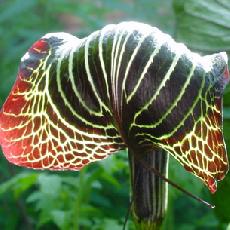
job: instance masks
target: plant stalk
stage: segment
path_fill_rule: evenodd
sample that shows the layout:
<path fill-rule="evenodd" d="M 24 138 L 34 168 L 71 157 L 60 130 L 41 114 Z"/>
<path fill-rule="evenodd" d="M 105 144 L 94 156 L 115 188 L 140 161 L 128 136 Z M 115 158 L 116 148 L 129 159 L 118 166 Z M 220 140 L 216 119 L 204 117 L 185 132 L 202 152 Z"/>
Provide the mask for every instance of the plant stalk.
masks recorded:
<path fill-rule="evenodd" d="M 131 181 L 132 191 L 131 195 L 132 205 L 131 209 L 135 224 L 137 230 L 155 230 L 160 229 L 163 220 L 166 212 L 168 200 L 168 186 L 166 182 L 161 179 L 142 164 L 139 159 L 143 162 L 144 161 L 150 167 L 155 168 L 158 172 L 167 177 L 168 171 L 168 153 L 161 149 L 157 148 L 150 152 L 143 154 L 133 152 L 129 149 L 129 162 L 131 174 Z"/>

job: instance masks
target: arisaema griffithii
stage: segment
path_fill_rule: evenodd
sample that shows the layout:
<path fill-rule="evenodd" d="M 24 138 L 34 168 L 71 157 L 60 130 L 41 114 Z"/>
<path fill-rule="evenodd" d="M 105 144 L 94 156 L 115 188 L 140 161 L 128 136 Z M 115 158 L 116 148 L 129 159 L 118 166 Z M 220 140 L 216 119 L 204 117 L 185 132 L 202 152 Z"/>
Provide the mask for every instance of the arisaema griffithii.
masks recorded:
<path fill-rule="evenodd" d="M 35 42 L 22 58 L 16 81 L 9 95 L 0 112 L 0 143 L 5 157 L 14 164 L 35 169 L 64 170 L 79 170 L 89 163 L 106 158 L 110 154 L 126 148 L 139 155 L 149 152 L 156 147 L 165 150 L 181 163 L 185 169 L 201 179 L 211 192 L 216 192 L 216 181 L 223 179 L 228 169 L 228 161 L 222 131 L 222 97 L 224 88 L 229 80 L 226 53 L 202 56 L 192 52 L 182 44 L 176 43 L 173 39 L 156 28 L 144 24 L 132 22 L 127 22 L 114 25 L 109 25 L 81 39 L 66 33 L 50 33 Z"/>

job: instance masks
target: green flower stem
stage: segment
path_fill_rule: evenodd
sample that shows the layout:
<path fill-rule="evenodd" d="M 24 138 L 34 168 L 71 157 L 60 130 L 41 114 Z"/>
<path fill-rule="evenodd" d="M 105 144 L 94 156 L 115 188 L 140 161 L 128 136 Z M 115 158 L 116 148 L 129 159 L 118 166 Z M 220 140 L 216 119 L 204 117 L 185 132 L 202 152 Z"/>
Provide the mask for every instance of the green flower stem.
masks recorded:
<path fill-rule="evenodd" d="M 79 186 L 79 188 L 76 200 L 75 201 L 75 205 L 74 209 L 75 219 L 74 217 L 75 221 L 73 223 L 73 230 L 78 230 L 80 229 L 80 225 L 81 211 L 82 202 L 84 195 L 85 183 L 86 169 L 84 169 L 79 172 L 79 184 L 82 186 Z"/>

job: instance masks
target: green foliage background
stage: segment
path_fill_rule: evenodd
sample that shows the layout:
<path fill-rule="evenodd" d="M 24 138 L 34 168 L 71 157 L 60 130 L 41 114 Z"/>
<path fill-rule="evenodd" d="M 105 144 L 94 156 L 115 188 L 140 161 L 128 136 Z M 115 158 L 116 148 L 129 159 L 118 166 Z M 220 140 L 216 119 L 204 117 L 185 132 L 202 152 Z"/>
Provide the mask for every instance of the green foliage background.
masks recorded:
<path fill-rule="evenodd" d="M 0 105 L 3 104 L 14 82 L 17 72 L 17 67 L 20 59 L 32 43 L 48 32 L 66 31 L 82 37 L 107 24 L 128 20 L 142 21 L 157 27 L 173 36 L 176 40 L 181 41 L 188 45 L 191 49 L 204 54 L 222 51 L 230 51 L 230 0 L 209 0 L 205 1 L 189 0 L 93 0 L 83 0 L 79 1 L 69 0 L 33 0 L 29 1 L 21 0 L 0 0 Z M 123 151 L 101 162 L 90 165 L 79 172 L 58 172 L 36 171 L 20 168 L 9 164 L 1 153 L 0 164 L 0 229 L 9 230 L 50 229 L 91 229 L 95 230 L 106 229 L 114 230 L 121 229 L 128 206 L 129 200 L 129 175 L 127 153 Z M 226 229 L 230 221 L 230 174 L 221 182 L 215 195 L 211 195 L 199 180 L 185 171 L 172 157 L 170 163 L 169 177 L 181 186 L 216 205 L 212 211 L 169 186 L 169 207 L 163 229 L 177 230 Z M 226 143 L 229 151 L 230 145 L 230 87 L 226 87 L 224 98 L 224 128 Z M 134 229 L 133 222 L 129 221 L 129 229 Z"/>

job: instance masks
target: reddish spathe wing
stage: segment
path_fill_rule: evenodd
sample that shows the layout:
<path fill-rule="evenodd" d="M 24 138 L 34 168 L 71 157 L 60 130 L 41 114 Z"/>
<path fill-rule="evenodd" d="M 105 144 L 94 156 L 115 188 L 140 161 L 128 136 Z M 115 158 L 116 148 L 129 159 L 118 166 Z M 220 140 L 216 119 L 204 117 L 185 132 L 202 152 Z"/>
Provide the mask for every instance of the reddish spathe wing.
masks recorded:
<path fill-rule="evenodd" d="M 9 161 L 17 165 L 33 168 L 41 169 L 62 170 L 69 169 L 74 170 L 78 170 L 88 163 L 105 158 L 110 154 L 124 147 L 123 143 L 109 116 L 106 117 L 102 111 L 98 112 L 94 112 L 91 108 L 91 102 L 86 101 L 87 95 L 78 98 L 76 92 L 77 85 L 70 81 L 70 76 L 75 74 L 68 63 L 74 59 L 67 56 L 73 54 L 71 49 L 74 37 L 73 36 L 62 33 L 59 35 L 55 35 L 48 38 L 42 38 L 33 45 L 24 56 L 21 63 L 16 81 L 7 99 L 0 112 L 0 144 L 4 154 Z M 76 107 L 73 106 L 73 101 L 76 101 Z M 96 101 L 95 111 L 97 108 L 98 102 Z M 65 48 L 65 55 L 61 54 Z M 79 63 L 83 62 L 79 59 Z"/>
<path fill-rule="evenodd" d="M 216 182 L 223 179 L 229 170 L 229 166 L 225 144 L 222 129 L 222 106 L 223 108 L 222 102 L 223 90 L 225 86 L 229 81 L 229 75 L 227 63 L 225 59 L 225 54 L 219 53 L 221 54 L 214 55 L 212 71 L 205 76 L 206 80 L 210 85 L 205 89 L 204 93 L 200 95 L 199 111 L 201 111 L 199 117 L 194 122 L 193 129 L 179 136 L 176 134 L 170 138 L 162 140 L 166 149 L 168 149 L 179 162 L 184 166 L 186 170 L 191 172 L 202 180 L 213 194 L 217 188 L 217 184 Z M 208 82 L 206 78 L 210 78 Z"/>

